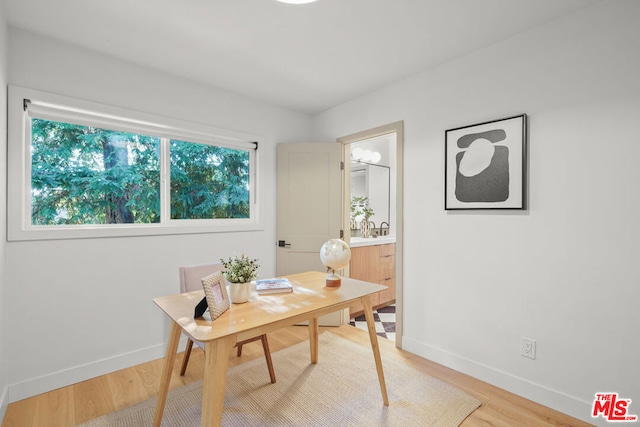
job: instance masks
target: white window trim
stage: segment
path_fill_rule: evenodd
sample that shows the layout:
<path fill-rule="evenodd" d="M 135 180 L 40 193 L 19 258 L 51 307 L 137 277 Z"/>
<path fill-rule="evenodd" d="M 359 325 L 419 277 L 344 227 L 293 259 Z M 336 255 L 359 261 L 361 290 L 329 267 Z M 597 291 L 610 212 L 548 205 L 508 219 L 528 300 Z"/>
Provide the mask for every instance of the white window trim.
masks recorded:
<path fill-rule="evenodd" d="M 248 149 L 260 144 L 263 138 L 255 135 L 217 128 L 206 125 L 139 112 L 15 86 L 8 86 L 8 146 L 7 239 L 11 241 L 93 238 L 249 231 L 262 230 L 260 218 L 258 172 L 258 150 L 250 149 L 250 177 L 251 217 L 243 219 L 171 220 L 168 215 L 169 173 L 168 144 L 162 144 L 165 150 L 161 172 L 161 224 L 122 224 L 35 226 L 31 225 L 31 183 L 30 132 L 28 115 L 24 108 L 24 100 L 31 100 L 30 109 L 37 112 L 38 117 L 49 117 L 53 120 L 64 121 L 66 113 L 69 120 L 76 123 L 138 133 L 170 139 L 209 144 L 231 148 Z M 58 107 L 65 106 L 66 112 Z"/>

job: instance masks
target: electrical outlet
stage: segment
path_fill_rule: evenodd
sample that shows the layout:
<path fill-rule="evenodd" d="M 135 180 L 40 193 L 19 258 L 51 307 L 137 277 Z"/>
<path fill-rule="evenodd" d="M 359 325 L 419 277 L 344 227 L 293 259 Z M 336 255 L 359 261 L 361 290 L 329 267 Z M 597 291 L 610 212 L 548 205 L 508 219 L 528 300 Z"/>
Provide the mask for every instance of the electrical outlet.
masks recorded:
<path fill-rule="evenodd" d="M 528 358 L 532 359 L 536 359 L 536 341 L 529 338 L 521 337 L 521 355 Z"/>

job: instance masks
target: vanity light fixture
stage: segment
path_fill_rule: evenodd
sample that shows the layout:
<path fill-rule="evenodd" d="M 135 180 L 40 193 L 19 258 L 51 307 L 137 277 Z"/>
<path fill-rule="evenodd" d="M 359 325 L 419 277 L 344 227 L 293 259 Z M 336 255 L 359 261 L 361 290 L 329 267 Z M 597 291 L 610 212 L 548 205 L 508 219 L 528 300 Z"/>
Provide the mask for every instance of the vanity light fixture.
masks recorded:
<path fill-rule="evenodd" d="M 368 163 L 378 163 L 381 159 L 381 154 L 378 152 L 360 148 L 358 147 L 353 150 L 351 154 L 352 160 L 357 162 Z"/>
<path fill-rule="evenodd" d="M 305 4 L 314 2 L 317 0 L 277 0 L 280 2 L 290 4 Z"/>

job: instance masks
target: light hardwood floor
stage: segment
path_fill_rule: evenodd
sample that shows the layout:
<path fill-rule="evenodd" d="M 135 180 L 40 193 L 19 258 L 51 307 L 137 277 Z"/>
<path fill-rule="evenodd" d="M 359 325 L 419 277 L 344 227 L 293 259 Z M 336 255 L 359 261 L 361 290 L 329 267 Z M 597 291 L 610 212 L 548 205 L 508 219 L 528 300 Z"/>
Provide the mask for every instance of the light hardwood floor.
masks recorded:
<path fill-rule="evenodd" d="M 107 413 L 119 410 L 154 396 L 157 392 L 163 359 L 159 359 L 9 404 L 1 427 L 71 427 Z M 578 427 L 590 425 L 517 396 L 478 380 L 396 348 L 392 342 L 381 338 L 380 343 L 383 361 L 387 358 L 395 358 L 417 369 L 458 387 L 481 401 L 482 405 L 463 422 L 462 427 L 497 426 L 501 427 L 526 426 L 565 426 Z M 202 379 L 204 355 L 197 346 L 192 353 L 186 375 L 181 378 L 178 373 L 182 356 L 178 357 L 171 383 L 171 389 Z M 294 326 L 269 334 L 270 349 L 274 352 L 308 339 L 307 327 Z M 321 328 L 321 333 L 332 333 L 369 347 L 368 335 L 365 331 L 346 325 L 340 327 Z M 243 355 L 237 358 L 234 351 L 230 356 L 230 367 L 262 356 L 262 348 L 257 342 L 243 346 Z"/>

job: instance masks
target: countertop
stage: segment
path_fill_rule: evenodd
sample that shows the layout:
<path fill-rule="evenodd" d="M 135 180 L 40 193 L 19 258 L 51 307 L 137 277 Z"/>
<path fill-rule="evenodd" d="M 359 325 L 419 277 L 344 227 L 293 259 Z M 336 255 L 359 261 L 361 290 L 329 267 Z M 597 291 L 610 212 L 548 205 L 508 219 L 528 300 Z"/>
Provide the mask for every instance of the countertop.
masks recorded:
<path fill-rule="evenodd" d="M 389 235 L 387 236 L 381 236 L 373 238 L 373 237 L 368 238 L 356 237 L 351 237 L 350 242 L 350 247 L 357 247 L 379 245 L 388 244 L 396 242 L 396 236 Z"/>

